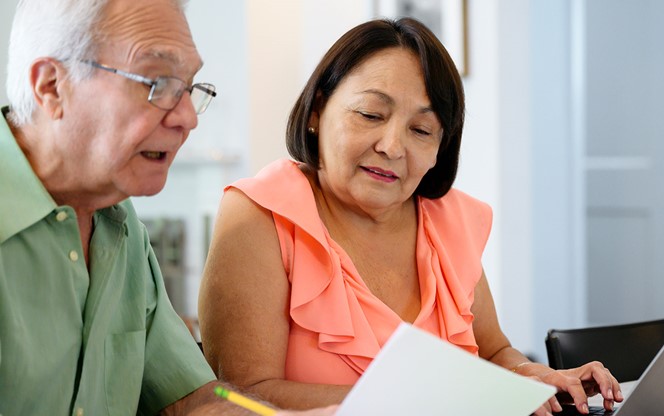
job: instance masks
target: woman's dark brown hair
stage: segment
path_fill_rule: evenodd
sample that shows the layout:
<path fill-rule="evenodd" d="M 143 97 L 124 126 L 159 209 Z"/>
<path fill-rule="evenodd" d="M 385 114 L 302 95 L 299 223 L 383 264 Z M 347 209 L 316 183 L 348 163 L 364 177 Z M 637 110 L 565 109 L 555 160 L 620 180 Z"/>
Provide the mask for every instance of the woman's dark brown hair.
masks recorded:
<path fill-rule="evenodd" d="M 431 105 L 443 128 L 443 135 L 437 156 L 437 164 L 427 172 L 414 193 L 427 198 L 438 198 L 446 194 L 454 182 L 458 168 L 459 155 L 465 110 L 463 86 L 458 72 L 451 58 L 444 47 L 432 32 L 420 22 L 411 18 L 402 18 L 398 20 L 381 19 L 369 21 L 353 28 L 341 37 L 324 56 L 309 79 L 290 114 L 286 134 L 287 149 L 292 157 L 316 170 L 319 168 L 318 137 L 307 132 L 311 113 L 322 109 L 341 81 L 359 65 L 372 55 L 387 48 L 402 47 L 412 51 L 418 56 L 422 67 L 425 85 Z"/>

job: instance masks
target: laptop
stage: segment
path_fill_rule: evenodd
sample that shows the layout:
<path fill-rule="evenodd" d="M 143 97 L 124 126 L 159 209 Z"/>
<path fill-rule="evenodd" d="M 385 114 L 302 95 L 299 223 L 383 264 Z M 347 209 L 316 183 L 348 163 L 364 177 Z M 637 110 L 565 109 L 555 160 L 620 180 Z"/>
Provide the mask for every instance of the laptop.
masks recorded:
<path fill-rule="evenodd" d="M 621 403 L 617 405 L 613 411 L 607 411 L 600 407 L 590 407 L 590 415 L 597 415 L 640 416 L 649 416 L 664 415 L 664 346 L 663 346 L 633 387 L 631 394 Z M 563 405 L 563 412 L 555 413 L 553 415 L 564 416 L 582 415 L 573 405 Z"/>

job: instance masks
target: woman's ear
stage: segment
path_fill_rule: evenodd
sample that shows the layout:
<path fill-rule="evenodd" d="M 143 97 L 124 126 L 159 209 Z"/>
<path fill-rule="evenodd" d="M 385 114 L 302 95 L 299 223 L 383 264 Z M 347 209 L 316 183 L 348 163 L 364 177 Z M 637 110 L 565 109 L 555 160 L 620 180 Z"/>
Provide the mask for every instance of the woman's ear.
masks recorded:
<path fill-rule="evenodd" d="M 33 62 L 30 68 L 30 83 L 32 88 L 33 94 L 39 108 L 51 119 L 56 120 L 62 118 L 64 111 L 63 107 L 62 84 L 67 72 L 60 62 L 52 58 L 39 58 Z"/>
<path fill-rule="evenodd" d="M 308 128 L 311 133 L 316 132 L 318 131 L 319 121 L 319 115 L 317 111 L 312 111 L 310 114 L 307 126 L 308 126 Z"/>
<path fill-rule="evenodd" d="M 319 126 L 320 114 L 322 111 L 324 105 L 324 101 L 323 96 L 320 90 L 317 91 L 312 110 L 309 117 L 308 124 L 308 128 L 313 128 L 317 131 Z"/>

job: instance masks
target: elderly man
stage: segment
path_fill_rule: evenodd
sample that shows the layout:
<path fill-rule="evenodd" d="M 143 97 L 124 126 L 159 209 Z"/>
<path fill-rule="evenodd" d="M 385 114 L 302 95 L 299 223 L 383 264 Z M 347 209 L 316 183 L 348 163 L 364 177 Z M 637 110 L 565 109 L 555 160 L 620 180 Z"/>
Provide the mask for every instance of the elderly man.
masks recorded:
<path fill-rule="evenodd" d="M 213 388 L 219 383 L 168 300 L 161 275 L 145 231 L 127 197 L 156 194 L 164 186 L 170 164 L 215 93 L 213 85 L 191 83 L 202 64 L 183 13 L 183 0 L 23 0 L 19 3 L 11 32 L 7 85 L 10 106 L 3 108 L 0 123 L 0 415 L 74 414 L 78 415 L 183 414 L 192 411 L 242 415 L 245 411 L 213 395 Z"/>

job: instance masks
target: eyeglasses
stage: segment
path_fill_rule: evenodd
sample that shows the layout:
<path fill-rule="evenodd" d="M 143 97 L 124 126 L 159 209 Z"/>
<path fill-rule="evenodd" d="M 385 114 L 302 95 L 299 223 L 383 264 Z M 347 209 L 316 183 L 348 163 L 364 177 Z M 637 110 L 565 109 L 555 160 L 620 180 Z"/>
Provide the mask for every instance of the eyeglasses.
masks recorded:
<path fill-rule="evenodd" d="M 200 115 L 206 110 L 213 97 L 217 95 L 214 85 L 207 83 L 196 83 L 189 87 L 184 81 L 176 77 L 162 76 L 152 79 L 136 74 L 127 72 L 101 64 L 95 61 L 87 60 L 81 61 L 96 68 L 116 74 L 137 82 L 142 83 L 150 87 L 150 91 L 148 97 L 148 102 L 157 107 L 164 110 L 171 110 L 176 107 L 185 91 L 189 92 L 192 104 L 195 110 L 196 114 Z"/>

